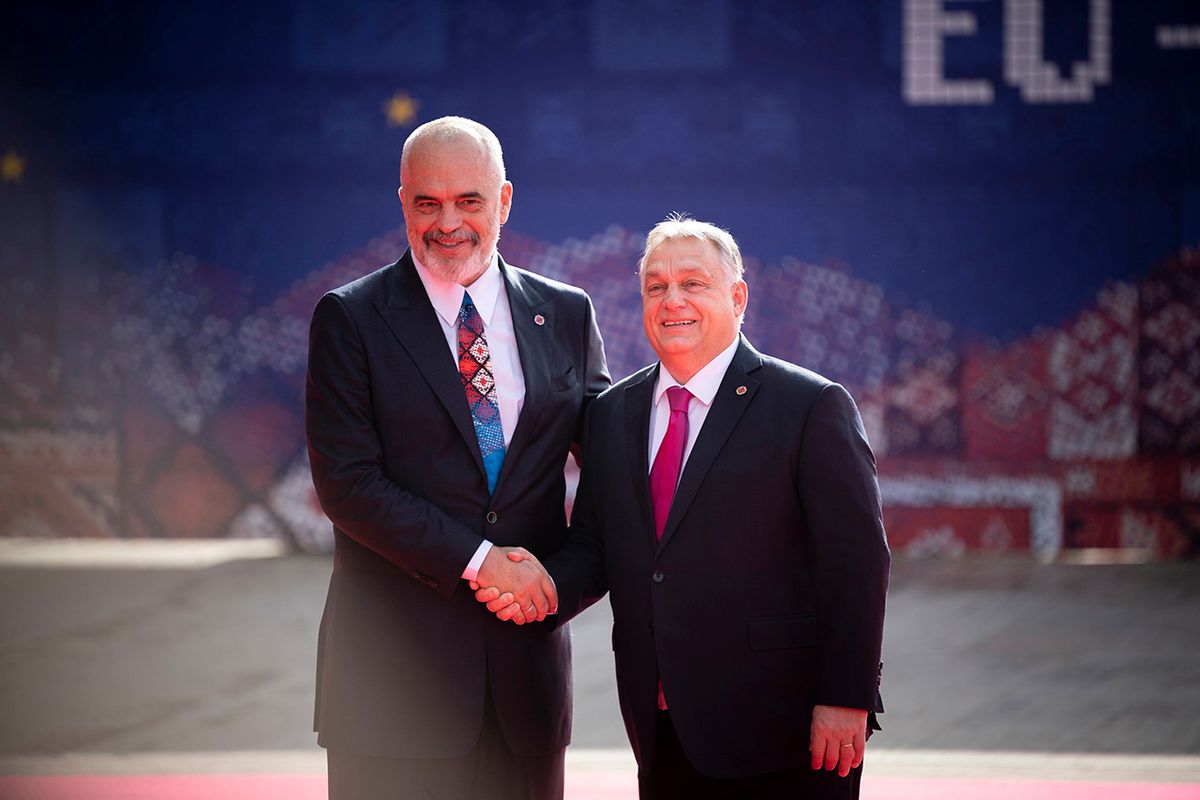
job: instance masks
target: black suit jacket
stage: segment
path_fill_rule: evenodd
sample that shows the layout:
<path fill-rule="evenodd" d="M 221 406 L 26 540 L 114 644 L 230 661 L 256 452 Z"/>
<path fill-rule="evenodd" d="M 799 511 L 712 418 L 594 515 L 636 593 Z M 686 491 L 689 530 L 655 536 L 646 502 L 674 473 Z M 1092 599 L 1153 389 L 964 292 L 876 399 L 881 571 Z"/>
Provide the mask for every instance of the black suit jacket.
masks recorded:
<path fill-rule="evenodd" d="M 814 373 L 756 352 L 743 337 L 683 470 L 661 542 L 655 538 L 648 486 L 648 437 L 652 397 L 659 366 L 648 367 L 612 387 L 589 407 L 584 465 L 568 546 L 548 562 L 560 594 L 560 618 L 566 620 L 609 591 L 614 616 L 613 645 L 621 710 L 641 770 L 653 762 L 657 683 L 660 676 L 678 738 L 695 768 L 712 777 L 735 777 L 801 767 L 807 764 L 812 706 L 825 704 L 879 711 L 880 650 L 890 557 L 883 529 L 875 464 L 856 407 L 845 389 Z"/>
<path fill-rule="evenodd" d="M 493 496 L 489 495 L 473 425 L 456 364 L 408 252 L 399 261 L 329 293 L 319 301 L 312 319 L 306 399 L 306 429 L 316 495 L 335 528 L 334 566 L 320 631 L 315 725 L 322 746 L 380 756 L 441 758 L 461 755 L 474 745 L 480 731 L 487 680 L 507 741 L 518 755 L 540 754 L 568 744 L 571 718 L 569 631 L 542 624 L 519 627 L 498 621 L 476 602 L 461 573 L 484 537 L 499 545 L 521 545 L 542 557 L 560 548 L 565 537 L 563 468 L 570 448 L 578 441 L 584 406 L 610 383 L 590 299 L 580 290 L 500 263 L 526 385 L 525 399 Z"/>

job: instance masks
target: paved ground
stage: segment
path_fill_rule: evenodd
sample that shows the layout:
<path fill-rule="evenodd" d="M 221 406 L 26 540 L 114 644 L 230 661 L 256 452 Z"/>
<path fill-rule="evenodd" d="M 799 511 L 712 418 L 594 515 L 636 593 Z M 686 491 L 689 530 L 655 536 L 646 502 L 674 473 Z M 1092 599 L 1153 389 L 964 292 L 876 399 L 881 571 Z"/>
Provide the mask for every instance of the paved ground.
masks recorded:
<path fill-rule="evenodd" d="M 104 759 L 114 757 L 145 772 L 178 769 L 185 753 L 191 772 L 254 765 L 256 756 L 320 766 L 310 727 L 316 630 L 330 567 L 327 557 L 293 556 L 226 561 L 211 548 L 126 551 L 85 557 L 82 562 L 0 546 L 0 772 L 105 772 Z M 1105 777 L 1103 765 L 1148 779 L 1200 781 L 1200 564 L 1074 566 L 1006 559 L 896 563 L 886 625 L 883 734 L 872 741 L 874 764 L 902 777 L 914 764 L 936 773 L 939 764 L 985 763 L 1021 774 L 1040 768 L 1054 777 Z M 573 627 L 576 644 L 576 766 L 626 758 L 627 746 L 616 708 L 608 642 L 609 612 L 603 605 L 584 614 Z"/>

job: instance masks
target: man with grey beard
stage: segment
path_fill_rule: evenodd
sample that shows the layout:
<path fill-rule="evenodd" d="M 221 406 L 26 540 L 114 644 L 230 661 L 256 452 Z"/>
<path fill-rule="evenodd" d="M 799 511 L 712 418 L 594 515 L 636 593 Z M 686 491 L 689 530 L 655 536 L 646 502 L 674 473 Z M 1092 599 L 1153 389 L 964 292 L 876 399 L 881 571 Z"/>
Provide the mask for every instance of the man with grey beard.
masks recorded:
<path fill-rule="evenodd" d="M 488 128 L 465 118 L 445 117 L 417 127 L 402 147 L 400 194 L 410 248 L 398 261 L 324 295 L 312 320 L 306 399 L 306 428 L 314 485 L 335 533 L 334 565 L 319 637 L 315 730 L 328 753 L 330 797 L 339 800 L 415 797 L 538 800 L 563 797 L 563 755 L 571 729 L 570 629 L 541 624 L 557 604 L 556 589 L 537 559 L 560 548 L 565 538 L 563 463 L 578 443 L 584 409 L 610 382 L 592 305 L 585 292 L 506 264 L 495 248 L 510 211 L 514 188 L 506 178 L 500 143 Z M 473 600 L 471 583 L 509 586 L 521 608 L 518 627 L 499 622 Z"/>

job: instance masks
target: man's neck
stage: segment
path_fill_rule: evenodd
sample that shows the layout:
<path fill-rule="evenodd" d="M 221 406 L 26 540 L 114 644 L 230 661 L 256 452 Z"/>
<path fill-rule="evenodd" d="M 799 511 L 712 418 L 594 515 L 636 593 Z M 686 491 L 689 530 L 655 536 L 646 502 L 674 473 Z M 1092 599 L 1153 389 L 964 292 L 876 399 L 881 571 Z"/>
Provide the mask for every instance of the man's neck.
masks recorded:
<path fill-rule="evenodd" d="M 445 284 L 457 284 L 467 288 L 474 284 L 498 259 L 497 250 L 493 249 L 490 255 L 482 261 L 482 266 L 469 276 L 456 278 L 449 277 L 439 270 L 432 267 L 417 256 L 417 250 L 410 245 L 409 251 L 413 260 L 424 272 L 427 277 L 435 281 Z"/>
<path fill-rule="evenodd" d="M 727 353 L 730 360 L 733 356 L 732 350 L 738 343 L 740 336 L 740 331 L 732 341 L 716 352 L 703 355 L 698 355 L 694 353 L 683 353 L 673 356 L 669 355 L 665 358 L 660 354 L 660 365 L 681 385 L 685 385 L 712 362 Z"/>
<path fill-rule="evenodd" d="M 660 359 L 663 368 L 681 385 L 685 385 L 704 365 L 703 363 L 697 364 L 689 361 L 684 363 L 682 360 L 666 360 Z"/>
<path fill-rule="evenodd" d="M 457 282 L 465 288 L 470 288 L 490 267 L 494 258 L 494 254 L 485 259 L 481 268 L 471 276 L 462 278 Z"/>

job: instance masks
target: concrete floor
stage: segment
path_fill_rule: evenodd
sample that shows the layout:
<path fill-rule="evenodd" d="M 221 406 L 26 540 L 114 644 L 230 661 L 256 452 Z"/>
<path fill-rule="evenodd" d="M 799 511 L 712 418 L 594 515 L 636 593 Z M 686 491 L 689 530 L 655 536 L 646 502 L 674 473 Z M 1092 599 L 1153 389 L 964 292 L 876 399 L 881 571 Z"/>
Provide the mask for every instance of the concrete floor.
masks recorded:
<path fill-rule="evenodd" d="M 66 565 L 62 559 L 0 558 L 0 757 L 106 754 L 228 753 L 232 751 L 316 752 L 310 720 L 316 631 L 331 565 L 328 557 L 292 556 L 225 561 L 181 554 L 157 560 L 110 558 Z M 871 747 L 898 750 L 1094 754 L 1098 753 L 1200 755 L 1200 564 L 1101 566 L 1043 565 L 1019 559 L 899 562 L 894 566 L 885 637 L 882 732 Z M 613 687 L 608 606 L 601 604 L 574 623 L 576 694 L 575 748 L 627 748 Z"/>

